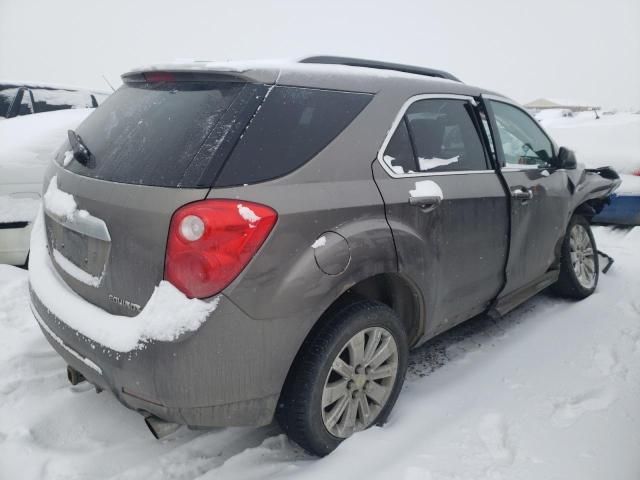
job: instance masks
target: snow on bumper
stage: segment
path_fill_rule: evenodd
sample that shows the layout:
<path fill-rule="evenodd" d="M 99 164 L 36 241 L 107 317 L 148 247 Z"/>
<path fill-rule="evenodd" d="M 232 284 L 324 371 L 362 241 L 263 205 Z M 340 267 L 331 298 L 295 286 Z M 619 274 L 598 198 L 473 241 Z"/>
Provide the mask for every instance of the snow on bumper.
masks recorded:
<path fill-rule="evenodd" d="M 135 318 L 111 314 L 85 300 L 72 290 L 57 274 L 47 250 L 43 214 L 39 213 L 36 219 L 31 238 L 29 279 L 31 288 L 48 310 L 69 326 L 86 337 L 116 352 L 127 352 L 142 348 L 150 341 L 173 341 L 185 334 L 197 330 L 218 305 L 219 297 L 206 301 L 195 299 L 189 299 L 168 282 L 161 281 L 144 308 Z"/>

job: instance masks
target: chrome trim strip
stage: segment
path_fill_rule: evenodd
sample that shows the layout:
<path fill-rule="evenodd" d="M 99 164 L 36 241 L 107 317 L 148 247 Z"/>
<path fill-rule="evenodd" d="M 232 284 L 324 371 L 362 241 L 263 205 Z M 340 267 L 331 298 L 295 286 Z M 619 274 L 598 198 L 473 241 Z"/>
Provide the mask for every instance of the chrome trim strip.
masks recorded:
<path fill-rule="evenodd" d="M 384 161 L 384 153 L 389 143 L 404 115 L 410 106 L 415 102 L 426 99 L 444 99 L 465 100 L 471 103 L 474 107 L 478 105 L 473 97 L 468 95 L 452 94 L 421 94 L 410 97 L 401 107 L 385 137 L 377 155 L 377 159 L 385 171 L 393 178 L 429 177 L 432 176 L 453 175 L 481 174 L 495 174 L 495 171 L 490 169 L 484 170 L 465 170 L 445 172 L 419 172 L 399 174 L 393 171 L 389 165 Z"/>
<path fill-rule="evenodd" d="M 81 355 L 77 352 L 66 345 L 61 338 L 58 337 L 46 324 L 42 319 L 36 309 L 32 304 L 31 309 L 34 316 L 41 327 L 52 339 L 62 347 L 70 354 L 101 375 L 103 374 L 102 370 L 99 366 L 89 359 Z"/>
<path fill-rule="evenodd" d="M 89 237 L 107 242 L 111 242 L 111 238 L 105 222 L 83 210 L 76 210 L 71 219 L 61 218 L 52 213 L 45 205 L 45 212 L 49 217 L 51 219 L 68 229 Z"/>

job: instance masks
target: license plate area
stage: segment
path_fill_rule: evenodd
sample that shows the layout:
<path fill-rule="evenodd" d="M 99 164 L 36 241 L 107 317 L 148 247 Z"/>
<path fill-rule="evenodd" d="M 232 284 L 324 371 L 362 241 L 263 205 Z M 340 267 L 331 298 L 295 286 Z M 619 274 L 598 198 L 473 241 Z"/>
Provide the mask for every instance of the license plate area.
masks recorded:
<path fill-rule="evenodd" d="M 48 244 L 50 252 L 56 250 L 69 261 L 82 270 L 92 276 L 100 278 L 103 276 L 109 256 L 111 243 L 110 241 L 99 239 L 69 228 L 55 219 L 48 215 L 45 215 L 45 222 L 47 233 Z"/>

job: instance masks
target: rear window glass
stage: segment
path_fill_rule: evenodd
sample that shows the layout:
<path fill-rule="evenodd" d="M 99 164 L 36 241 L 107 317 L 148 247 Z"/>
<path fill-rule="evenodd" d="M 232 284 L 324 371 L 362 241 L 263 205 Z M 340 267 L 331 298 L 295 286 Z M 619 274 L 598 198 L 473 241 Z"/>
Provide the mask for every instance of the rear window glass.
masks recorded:
<path fill-rule="evenodd" d="M 289 173 L 303 165 L 321 151 L 341 132 L 345 129 L 370 101 L 372 94 L 283 86 L 276 86 L 268 93 L 263 104 L 245 131 L 241 140 L 226 163 L 215 185 L 219 187 L 256 183 L 280 177 Z"/>
<path fill-rule="evenodd" d="M 410 106 L 405 114 L 418 161 L 418 167 L 421 172 L 439 172 L 450 171 L 483 170 L 488 168 L 483 147 L 473 119 L 473 108 L 467 100 L 438 99 L 418 100 Z"/>
<path fill-rule="evenodd" d="M 383 159 L 391 168 L 396 174 L 411 173 L 415 173 L 417 170 L 414 154 L 406 123 L 406 119 L 403 117 L 396 129 L 387 146 Z"/>
<path fill-rule="evenodd" d="M 242 123 L 242 128 L 258 104 L 248 113 L 243 110 L 244 119 L 237 115 L 225 115 L 233 103 L 242 95 L 249 95 L 254 103 L 261 99 L 259 87 L 237 82 L 174 81 L 168 82 L 125 84 L 114 93 L 75 130 L 91 153 L 91 160 L 85 165 L 73 160 L 67 167 L 72 172 L 85 176 L 114 182 L 158 186 L 194 188 L 211 186 L 215 173 L 207 169 L 209 162 L 198 161 L 197 154 L 202 147 L 211 160 L 228 133 Z M 216 138 L 213 147 L 205 145 L 208 135 L 215 129 Z M 65 148 L 69 148 L 68 142 L 56 158 L 61 162 Z"/>

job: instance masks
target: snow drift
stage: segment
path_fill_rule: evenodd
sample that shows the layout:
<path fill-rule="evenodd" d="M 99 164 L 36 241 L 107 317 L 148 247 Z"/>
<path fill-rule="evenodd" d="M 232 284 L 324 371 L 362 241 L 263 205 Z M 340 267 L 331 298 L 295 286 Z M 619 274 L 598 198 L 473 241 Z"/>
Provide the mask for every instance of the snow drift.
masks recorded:
<path fill-rule="evenodd" d="M 12 163 L 22 166 L 31 163 L 45 164 L 51 160 L 53 154 L 60 146 L 67 137 L 67 130 L 75 129 L 94 109 L 68 109 L 29 115 L 14 118 L 0 122 L 0 167 Z"/>

